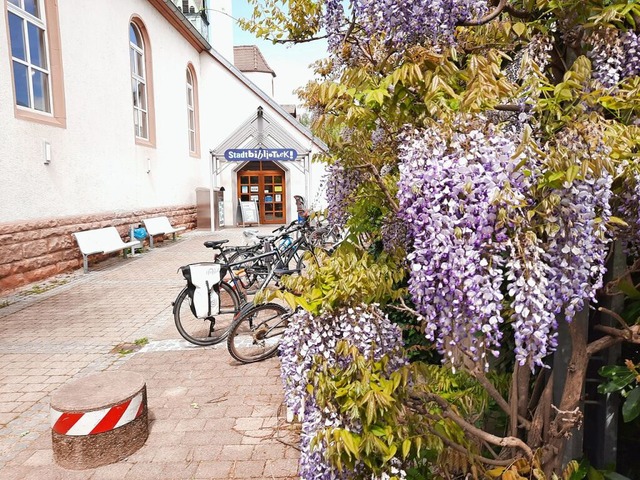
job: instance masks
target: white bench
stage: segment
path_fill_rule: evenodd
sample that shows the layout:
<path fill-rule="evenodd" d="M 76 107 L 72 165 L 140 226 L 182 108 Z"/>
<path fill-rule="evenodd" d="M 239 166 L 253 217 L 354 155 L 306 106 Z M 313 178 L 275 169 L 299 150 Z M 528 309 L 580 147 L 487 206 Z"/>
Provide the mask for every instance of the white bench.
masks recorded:
<path fill-rule="evenodd" d="M 150 248 L 153 248 L 153 239 L 155 235 L 161 235 L 172 234 L 174 242 L 176 238 L 176 233 L 186 229 L 186 227 L 173 227 L 166 216 L 162 216 L 160 217 L 155 217 L 142 220 L 149 235 L 150 243 Z"/>
<path fill-rule="evenodd" d="M 100 253 L 101 254 L 106 254 L 122 250 L 126 259 L 126 248 L 132 248 L 132 254 L 135 246 L 141 246 L 140 242 L 136 240 L 135 241 L 123 242 L 120 235 L 115 227 L 105 227 L 107 228 L 96 229 L 73 233 L 83 256 L 83 262 L 84 272 L 88 273 L 88 255 Z"/>

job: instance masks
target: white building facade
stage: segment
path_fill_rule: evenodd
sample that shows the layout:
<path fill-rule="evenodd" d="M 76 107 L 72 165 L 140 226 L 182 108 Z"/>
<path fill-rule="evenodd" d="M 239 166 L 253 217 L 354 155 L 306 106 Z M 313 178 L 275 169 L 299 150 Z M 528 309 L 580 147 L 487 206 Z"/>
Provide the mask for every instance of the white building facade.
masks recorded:
<path fill-rule="evenodd" d="M 230 31 L 231 18 L 219 12 L 231 8 L 228 0 L 213 2 L 179 2 L 172 0 L 116 0 L 89 2 L 78 0 L 3 0 L 3 19 L 0 23 L 0 272 L 0 291 L 77 267 L 79 254 L 70 233 L 98 226 L 116 225 L 125 237 L 131 224 L 157 213 L 170 215 L 172 223 L 196 227 L 196 190 L 224 188 L 224 222 L 227 226 L 242 223 L 237 209 L 246 183 L 250 199 L 259 202 L 262 223 L 285 223 L 297 217 L 293 196 L 316 197 L 323 171 L 309 160 L 325 146 L 214 49 L 217 35 Z M 222 145 L 236 149 L 296 150 L 295 158 L 262 163 L 258 160 L 227 160 L 224 151 L 215 151 Z M 207 28 L 208 41 L 181 10 L 191 6 Z M 280 215 L 268 215 L 265 199 L 274 202 L 277 194 L 281 197 Z M 259 114 L 268 121 L 267 135 L 249 127 Z M 223 52 L 234 54 L 228 36 L 218 41 Z M 221 23 L 217 30 L 213 18 Z M 280 185 L 273 182 L 280 175 Z"/>

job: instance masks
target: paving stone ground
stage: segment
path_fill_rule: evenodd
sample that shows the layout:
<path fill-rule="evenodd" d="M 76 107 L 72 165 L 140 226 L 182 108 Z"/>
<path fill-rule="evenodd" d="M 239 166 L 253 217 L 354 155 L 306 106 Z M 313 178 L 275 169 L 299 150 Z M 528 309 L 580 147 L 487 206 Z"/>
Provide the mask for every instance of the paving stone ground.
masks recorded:
<path fill-rule="evenodd" d="M 216 233 L 198 231 L 185 233 L 175 242 L 167 239 L 156 248 L 131 258 L 113 258 L 92 267 L 87 275 L 79 271 L 28 287 L 9 296 L 0 296 L 0 458 L 0 480 L 89 479 L 93 480 L 194 479 L 297 479 L 298 451 L 297 427 L 285 422 L 278 358 L 251 365 L 240 365 L 229 356 L 225 343 L 211 347 L 195 347 L 181 339 L 174 325 L 171 304 L 185 283 L 177 268 L 184 264 L 212 260 L 211 252 L 202 245 L 204 240 L 230 238 L 232 244 L 242 244 L 241 229 L 225 229 Z M 51 393 L 68 381 L 92 373 L 118 369 L 135 371 L 146 379 L 151 434 L 143 448 L 121 462 L 94 469 L 75 471 L 61 468 L 54 462 L 51 444 L 49 401 Z M 150 342 L 137 352 L 121 355 L 115 346 L 146 338 Z"/>

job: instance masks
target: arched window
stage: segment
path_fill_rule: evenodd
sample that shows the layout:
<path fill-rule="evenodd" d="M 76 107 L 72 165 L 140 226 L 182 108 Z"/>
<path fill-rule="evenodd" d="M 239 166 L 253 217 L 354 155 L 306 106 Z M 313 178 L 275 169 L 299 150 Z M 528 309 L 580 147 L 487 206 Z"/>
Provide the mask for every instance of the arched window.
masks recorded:
<path fill-rule="evenodd" d="M 17 117 L 65 127 L 65 113 L 57 3 L 52 0 L 9 0 L 7 4 L 7 19 L 15 104 L 15 113 Z"/>
<path fill-rule="evenodd" d="M 155 146 L 155 133 L 153 113 L 153 101 L 151 67 L 151 55 L 149 43 L 144 27 L 139 21 L 135 20 L 129 24 L 129 36 L 131 76 L 131 83 L 133 102 L 134 130 L 137 143 Z"/>
<path fill-rule="evenodd" d="M 191 64 L 188 64 L 186 71 L 186 83 L 188 126 L 188 133 L 189 151 L 192 156 L 198 157 L 200 152 L 199 145 L 199 132 L 198 109 L 198 100 L 197 83 L 195 73 Z"/>

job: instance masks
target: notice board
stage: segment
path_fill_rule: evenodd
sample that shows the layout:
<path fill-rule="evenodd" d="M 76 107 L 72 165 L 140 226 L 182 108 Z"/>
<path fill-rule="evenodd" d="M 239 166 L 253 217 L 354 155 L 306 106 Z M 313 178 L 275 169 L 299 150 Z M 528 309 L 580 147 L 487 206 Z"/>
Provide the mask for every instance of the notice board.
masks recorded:
<path fill-rule="evenodd" d="M 240 201 L 240 207 L 243 225 L 245 224 L 258 223 L 259 225 L 259 214 L 257 205 L 257 201 Z"/>

